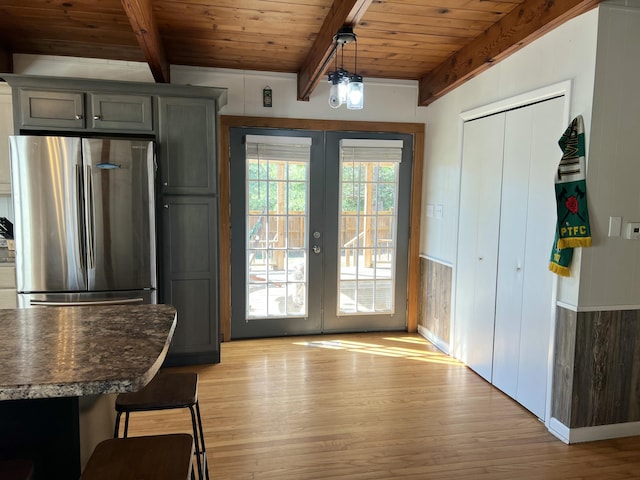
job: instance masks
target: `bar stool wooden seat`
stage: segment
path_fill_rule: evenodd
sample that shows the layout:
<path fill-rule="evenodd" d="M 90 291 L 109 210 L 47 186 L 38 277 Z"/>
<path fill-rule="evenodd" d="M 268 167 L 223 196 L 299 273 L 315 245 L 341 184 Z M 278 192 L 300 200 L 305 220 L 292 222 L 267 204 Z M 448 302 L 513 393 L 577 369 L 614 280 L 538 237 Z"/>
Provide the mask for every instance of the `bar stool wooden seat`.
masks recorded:
<path fill-rule="evenodd" d="M 81 480 L 188 480 L 192 475 L 193 439 L 190 434 L 169 434 L 163 435 L 110 439 L 103 441 L 96 446 L 81 476 Z"/>
<path fill-rule="evenodd" d="M 115 425 L 114 438 L 118 438 L 121 414 L 125 412 L 125 420 L 123 437 L 127 438 L 130 412 L 135 412 L 185 408 L 190 409 L 195 447 L 196 462 L 199 478 L 209 480 L 205 443 L 197 393 L 198 388 L 198 374 L 190 372 L 180 373 L 169 373 L 160 371 L 144 388 L 136 392 L 119 394 L 116 399 L 115 407 L 117 412 Z"/>

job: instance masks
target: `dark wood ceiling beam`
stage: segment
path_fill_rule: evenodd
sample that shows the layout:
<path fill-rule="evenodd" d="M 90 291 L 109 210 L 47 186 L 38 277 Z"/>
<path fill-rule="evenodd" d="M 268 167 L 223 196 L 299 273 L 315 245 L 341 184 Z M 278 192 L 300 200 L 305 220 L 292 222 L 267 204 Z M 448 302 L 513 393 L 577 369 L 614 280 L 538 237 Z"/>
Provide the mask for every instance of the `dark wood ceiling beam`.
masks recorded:
<path fill-rule="evenodd" d="M 5 73 L 13 73 L 13 58 L 12 53 L 10 50 L 0 43 L 0 72 Z"/>
<path fill-rule="evenodd" d="M 154 18 L 150 0 L 121 0 L 125 12 L 127 16 L 155 80 L 158 83 L 170 83 L 170 72 L 169 65 L 157 26 Z"/>
<path fill-rule="evenodd" d="M 329 12 L 324 21 L 311 49 L 298 74 L 298 100 L 308 100 L 310 95 L 319 82 L 325 66 L 329 60 L 334 46 L 333 37 L 342 26 L 355 26 L 361 19 L 373 0 L 334 0 Z"/>
<path fill-rule="evenodd" d="M 603 0 L 526 0 L 469 44 L 453 55 L 427 75 L 419 80 L 419 105 L 426 106 L 511 54 L 568 20 L 597 6 Z"/>

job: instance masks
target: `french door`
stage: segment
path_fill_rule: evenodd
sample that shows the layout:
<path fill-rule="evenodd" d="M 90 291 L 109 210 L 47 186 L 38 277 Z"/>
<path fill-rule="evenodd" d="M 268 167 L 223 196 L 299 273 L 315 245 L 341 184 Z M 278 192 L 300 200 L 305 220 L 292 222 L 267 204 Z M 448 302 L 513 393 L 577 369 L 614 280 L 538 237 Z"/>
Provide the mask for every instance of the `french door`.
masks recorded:
<path fill-rule="evenodd" d="M 231 338 L 239 338 L 378 330 L 401 330 L 406 328 L 407 272 L 412 135 L 238 128 L 231 128 L 231 139 L 232 305 Z"/>

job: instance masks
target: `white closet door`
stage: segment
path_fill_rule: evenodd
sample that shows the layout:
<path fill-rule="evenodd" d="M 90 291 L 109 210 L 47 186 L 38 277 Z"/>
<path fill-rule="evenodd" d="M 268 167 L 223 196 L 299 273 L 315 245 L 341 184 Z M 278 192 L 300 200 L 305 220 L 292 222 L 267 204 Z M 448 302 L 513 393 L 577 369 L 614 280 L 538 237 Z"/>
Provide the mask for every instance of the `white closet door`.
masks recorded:
<path fill-rule="evenodd" d="M 552 304 L 554 280 L 553 275 L 548 269 L 548 262 L 555 231 L 556 213 L 554 186 L 554 177 L 561 154 L 557 141 L 566 127 L 564 115 L 564 96 L 536 104 L 532 107 L 533 115 L 531 135 L 531 160 L 529 172 L 529 196 L 527 212 L 525 268 L 522 303 L 522 313 L 518 377 L 517 400 L 541 419 L 545 419 L 546 392 L 549 363 L 550 331 L 554 308 Z"/>
<path fill-rule="evenodd" d="M 504 114 L 498 114 L 464 123 L 464 131 L 457 261 L 456 266 L 456 299 L 455 322 L 456 355 L 486 380 L 491 381 L 492 370 L 498 238 L 500 215 L 500 197 L 502 173 Z"/>
<path fill-rule="evenodd" d="M 497 285 L 493 374 L 492 381 L 494 385 L 512 397 L 516 399 L 518 384 L 524 272 L 525 268 L 525 242 L 529 193 L 529 175 L 531 156 L 533 107 L 526 107 L 507 112 L 504 139 L 504 155 Z"/>

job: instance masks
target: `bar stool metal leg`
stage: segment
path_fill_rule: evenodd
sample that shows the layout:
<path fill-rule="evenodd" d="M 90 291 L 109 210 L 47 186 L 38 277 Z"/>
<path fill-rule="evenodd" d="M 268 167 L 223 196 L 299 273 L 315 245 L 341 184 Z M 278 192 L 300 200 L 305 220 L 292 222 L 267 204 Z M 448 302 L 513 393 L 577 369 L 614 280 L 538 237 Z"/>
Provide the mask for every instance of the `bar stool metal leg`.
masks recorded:
<path fill-rule="evenodd" d="M 127 438 L 128 434 L 129 417 L 130 413 L 131 412 L 125 412 L 125 422 L 123 436 L 125 438 Z"/>
<path fill-rule="evenodd" d="M 114 438 L 118 438 L 119 436 L 119 432 L 120 418 L 122 414 L 122 412 L 117 412 L 116 416 L 114 432 Z"/>
<path fill-rule="evenodd" d="M 198 429 L 196 423 L 196 418 L 193 406 L 189 406 L 192 422 L 195 448 L 196 462 L 199 478 L 201 479 L 203 478 L 202 471 L 202 465 L 200 453 L 200 443 L 198 437 Z"/>
<path fill-rule="evenodd" d="M 200 452 L 201 450 L 203 468 L 204 470 L 206 479 L 209 480 L 208 464 L 206 454 L 206 450 L 203 430 L 202 423 L 199 406 L 199 402 L 197 400 L 195 404 L 198 423 L 201 445 Z"/>

